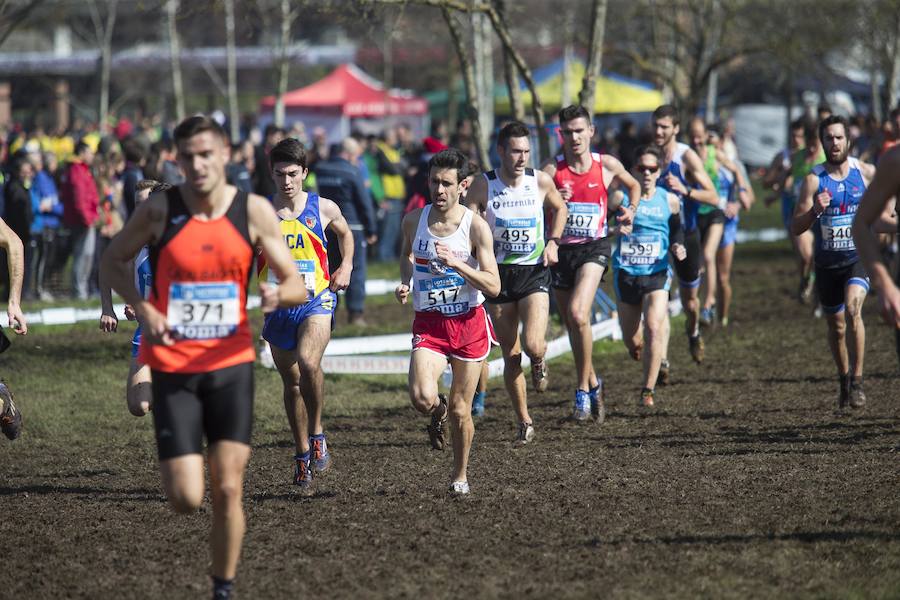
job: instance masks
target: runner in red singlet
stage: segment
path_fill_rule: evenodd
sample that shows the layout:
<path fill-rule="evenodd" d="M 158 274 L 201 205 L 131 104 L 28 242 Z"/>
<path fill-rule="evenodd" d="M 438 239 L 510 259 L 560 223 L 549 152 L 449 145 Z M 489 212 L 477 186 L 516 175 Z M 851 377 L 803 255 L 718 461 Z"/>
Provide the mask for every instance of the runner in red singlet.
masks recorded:
<path fill-rule="evenodd" d="M 632 199 L 640 197 L 640 185 L 615 157 L 591 152 L 590 143 L 594 131 L 589 112 L 583 106 L 568 106 L 559 112 L 560 129 L 563 139 L 563 153 L 543 165 L 543 170 L 553 178 L 568 209 L 566 225 L 559 243 L 559 262 L 551 267 L 552 283 L 559 309 L 567 328 L 575 360 L 577 376 L 573 417 L 577 420 L 586 420 L 590 415 L 602 422 L 605 415 L 602 380 L 597 376 L 591 360 L 593 343 L 590 318 L 591 309 L 598 287 L 609 262 L 611 243 L 609 239 L 608 213 L 618 213 L 618 222 L 625 232 L 630 228 L 633 216 L 631 209 L 611 204 L 607 194 L 607 186 L 616 179 Z"/>

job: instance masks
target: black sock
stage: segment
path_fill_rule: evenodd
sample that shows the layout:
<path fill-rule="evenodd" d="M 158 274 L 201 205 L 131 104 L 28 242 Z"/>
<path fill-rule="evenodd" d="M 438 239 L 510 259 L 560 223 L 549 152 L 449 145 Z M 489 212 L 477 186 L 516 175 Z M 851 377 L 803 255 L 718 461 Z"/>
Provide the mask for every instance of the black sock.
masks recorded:
<path fill-rule="evenodd" d="M 645 387 L 641 389 L 643 390 L 642 391 L 641 394 L 644 395 L 649 394 L 653 394 L 654 389 Z"/>
<path fill-rule="evenodd" d="M 839 376 L 840 382 L 842 389 L 848 388 L 850 384 L 851 379 L 849 373 L 847 373 Z"/>
<path fill-rule="evenodd" d="M 234 586 L 234 579 L 226 580 L 212 575 L 213 585 L 213 600 L 228 600 L 231 596 Z"/>

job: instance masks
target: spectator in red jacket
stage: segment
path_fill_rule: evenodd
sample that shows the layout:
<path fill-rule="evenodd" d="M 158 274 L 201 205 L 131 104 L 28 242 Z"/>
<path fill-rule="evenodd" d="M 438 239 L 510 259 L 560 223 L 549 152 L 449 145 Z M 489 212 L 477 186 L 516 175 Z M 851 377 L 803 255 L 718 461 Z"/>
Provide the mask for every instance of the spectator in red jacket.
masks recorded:
<path fill-rule="evenodd" d="M 75 157 L 68 167 L 62 178 L 60 190 L 64 208 L 63 221 L 70 230 L 73 249 L 73 288 L 76 296 L 80 299 L 87 299 L 89 294 L 89 282 L 96 243 L 96 230 L 94 226 L 98 215 L 99 197 L 96 184 L 90 168 L 94 155 L 93 149 L 81 140 L 75 147 Z"/>

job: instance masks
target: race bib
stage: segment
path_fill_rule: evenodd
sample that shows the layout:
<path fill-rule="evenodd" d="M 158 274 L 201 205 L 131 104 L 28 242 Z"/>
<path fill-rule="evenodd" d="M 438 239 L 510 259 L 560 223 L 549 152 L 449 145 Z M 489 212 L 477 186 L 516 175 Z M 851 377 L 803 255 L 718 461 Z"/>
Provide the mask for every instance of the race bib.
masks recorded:
<path fill-rule="evenodd" d="M 494 243 L 495 251 L 500 251 L 510 254 L 516 254 L 529 255 L 534 252 L 537 242 L 537 218 L 522 218 L 506 219 L 496 218 L 494 232 Z"/>
<path fill-rule="evenodd" d="M 463 297 L 462 289 L 466 284 L 463 278 L 455 274 L 449 274 L 442 277 L 436 277 L 420 281 L 418 291 L 418 305 L 422 311 L 437 311 L 449 316 L 463 314 L 469 311 L 469 299 Z"/>
<path fill-rule="evenodd" d="M 309 302 L 315 297 L 316 279 L 316 265 L 314 260 L 308 259 L 303 259 L 294 261 L 297 270 L 303 279 L 305 288 L 307 289 L 308 297 Z M 269 283 L 277 284 L 279 283 L 276 275 L 270 266 L 267 278 Z"/>
<path fill-rule="evenodd" d="M 638 235 L 633 234 L 620 237 L 620 259 L 623 264 L 632 266 L 651 265 L 655 263 L 659 259 L 662 252 L 662 241 L 659 235 Z"/>
<path fill-rule="evenodd" d="M 170 325 L 179 336 L 188 339 L 211 339 L 228 337 L 234 334 L 238 327 L 240 311 L 238 285 L 234 282 L 216 282 L 204 283 L 172 282 L 169 287 L 167 318 Z"/>
<path fill-rule="evenodd" d="M 568 214 L 565 228 L 563 232 L 563 237 L 572 237 L 596 239 L 598 236 L 601 218 L 599 205 L 594 203 L 576 202 L 567 202 Z"/>
<path fill-rule="evenodd" d="M 848 251 L 855 250 L 855 246 L 851 231 L 854 214 L 847 215 L 822 215 L 820 218 L 820 223 L 822 238 L 822 249 L 833 251 Z"/>

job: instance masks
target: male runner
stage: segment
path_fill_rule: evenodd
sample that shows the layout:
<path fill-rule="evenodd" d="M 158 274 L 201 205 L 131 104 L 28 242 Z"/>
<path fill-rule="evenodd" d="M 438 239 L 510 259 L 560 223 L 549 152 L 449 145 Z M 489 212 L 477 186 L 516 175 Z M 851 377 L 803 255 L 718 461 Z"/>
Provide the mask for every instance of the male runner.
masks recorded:
<path fill-rule="evenodd" d="M 132 348 L 126 392 L 126 402 L 130 413 L 135 416 L 143 416 L 152 410 L 151 372 L 150 367 L 138 360 L 142 331 L 141 326 L 139 322 L 132 339 Z M 139 252 L 134 262 L 135 285 L 143 299 L 149 298 L 151 280 L 149 248 L 145 245 Z M 111 289 L 105 281 L 100 280 L 101 311 L 100 330 L 108 332 L 117 332 L 118 320 L 113 308 Z M 147 200 L 151 194 L 165 191 L 171 188 L 170 184 L 144 179 L 136 183 L 135 204 L 137 206 Z M 132 305 L 125 305 L 124 314 L 128 320 L 136 320 L 136 314 Z"/>
<path fill-rule="evenodd" d="M 819 124 L 819 137 L 825 153 L 825 162 L 815 167 L 802 183 L 792 223 L 792 234 L 798 235 L 812 228 L 815 241 L 814 250 L 816 285 L 828 328 L 828 342 L 838 370 L 840 382 L 839 408 L 862 408 L 866 400 L 862 385 L 865 338 L 861 309 L 870 285 L 853 241 L 851 229 L 861 198 L 874 173 L 874 167 L 849 156 L 848 122 L 844 117 L 832 115 Z"/>
<path fill-rule="evenodd" d="M 451 148 L 437 153 L 429 161 L 429 188 L 432 204 L 409 212 L 402 223 L 401 284 L 394 290 L 398 301 L 405 305 L 411 293 L 415 312 L 409 380 L 409 391 L 412 404 L 419 412 L 432 415 L 428 431 L 432 447 L 438 450 L 444 449 L 444 423 L 450 418 L 454 460 L 450 491 L 454 495 L 468 495 L 467 465 L 474 432 L 471 410 L 471 401 L 480 375 L 482 362 L 488 355 L 494 334 L 482 303 L 482 292 L 492 297 L 500 293 L 500 282 L 493 250 L 493 237 L 487 224 L 479 215 L 458 203 L 468 168 L 468 160 L 460 151 Z M 453 374 L 449 400 L 438 392 L 437 382 L 449 362 Z"/>
<path fill-rule="evenodd" d="M 573 352 L 578 380 L 576 385 L 573 418 L 582 422 L 591 416 L 601 422 L 605 416 L 602 379 L 597 376 L 592 363 L 593 336 L 591 331 L 590 314 L 598 287 L 609 262 L 611 247 L 607 217 L 609 213 L 619 213 L 617 220 L 623 232 L 627 232 L 633 217 L 631 210 L 608 198 L 607 188 L 616 180 L 631 197 L 639 197 L 640 186 L 616 158 L 591 152 L 590 144 L 595 131 L 589 114 L 585 107 L 572 105 L 561 109 L 558 115 L 563 143 L 563 153 L 545 163 L 542 170 L 552 177 L 568 210 L 566 224 L 560 240 L 558 263 L 551 268 L 552 282 L 560 312 L 567 329 Z"/>
<path fill-rule="evenodd" d="M 275 365 L 282 378 L 284 389 L 284 404 L 295 443 L 294 481 L 305 495 L 313 493 L 313 472 L 325 472 L 331 463 L 321 419 L 324 399 L 324 375 L 321 365 L 322 356 L 330 339 L 336 304 L 336 292 L 347 288 L 352 270 L 354 247 L 353 234 L 335 202 L 303 190 L 303 182 L 308 173 L 307 154 L 301 142 L 293 138 L 286 138 L 273 147 L 269 155 L 269 163 L 276 186 L 273 204 L 279 219 L 279 227 L 296 266 L 305 283 L 309 299 L 306 303 L 293 308 L 279 309 L 265 316 L 263 336 L 270 344 Z M 341 246 L 341 265 L 330 274 L 328 263 L 325 230 L 330 228 Z M 263 260 L 258 279 L 277 283 L 274 274 Z"/>
<path fill-rule="evenodd" d="M 213 519 L 211 537 L 214 598 L 230 598 L 245 527 L 242 500 L 243 475 L 249 458 L 252 417 L 254 349 L 246 309 L 247 288 L 254 259 L 254 248 L 259 246 L 282 283 L 277 287 L 260 282 L 263 312 L 306 302 L 307 291 L 291 260 L 268 200 L 241 192 L 226 183 L 225 172 L 229 150 L 226 133 L 212 118 L 197 115 L 181 122 L 174 132 L 179 164 L 186 175 L 186 183 L 144 201 L 107 249 L 101 265 L 104 280 L 135 308 L 143 330 L 139 360 L 151 367 L 154 422 L 163 487 L 175 512 L 186 513 L 198 509 L 204 497 L 203 438 L 207 439 Z M 150 297 L 145 300 L 135 287 L 131 261 L 144 245 L 149 245 L 152 277 Z"/>
<path fill-rule="evenodd" d="M 613 256 L 614 282 L 619 320 L 622 329 L 624 342 L 632 358 L 639 361 L 643 354 L 643 369 L 644 379 L 639 402 L 640 406 L 649 407 L 654 405 L 654 390 L 662 360 L 666 353 L 669 337 L 668 293 L 671 282 L 671 272 L 668 261 L 670 249 L 678 262 L 686 258 L 680 219 L 680 203 L 677 195 L 657 186 L 662 162 L 662 151 L 654 146 L 646 146 L 636 151 L 634 169 L 640 180 L 641 194 L 629 203 L 635 215 L 631 233 L 619 236 Z"/>
<path fill-rule="evenodd" d="M 800 262 L 800 281 L 798 295 L 798 300 L 804 304 L 809 303 L 812 299 L 815 288 L 815 272 L 813 268 L 814 238 L 812 232 L 805 231 L 797 236 L 792 231 L 792 222 L 796 209 L 796 204 L 803 181 L 811 172 L 815 166 L 824 162 L 826 157 L 823 151 L 815 123 L 810 121 L 804 124 L 804 147 L 795 151 L 791 158 L 791 168 L 790 173 L 784 184 L 785 189 L 791 188 L 794 201 L 789 212 L 785 213 L 786 208 L 783 204 L 783 218 L 791 236 L 792 242 Z"/>
<path fill-rule="evenodd" d="M 680 295 L 686 318 L 686 328 L 691 356 L 696 363 L 701 363 L 704 357 L 704 345 L 699 328 L 699 296 L 701 257 L 700 235 L 698 225 L 698 211 L 701 204 L 718 206 L 718 194 L 712 181 L 706 172 L 703 161 L 688 145 L 676 141 L 680 129 L 678 111 L 671 105 L 662 105 L 653 112 L 654 141 L 662 150 L 664 159 L 658 185 L 680 197 L 682 218 L 687 259 L 675 264 L 675 270 L 679 280 Z M 667 379 L 667 366 L 663 370 L 663 380 Z"/>
<path fill-rule="evenodd" d="M 879 291 L 880 310 L 884 320 L 896 330 L 896 344 L 898 359 L 900 359 L 900 279 L 900 268 L 898 268 L 896 282 L 892 281 L 886 265 L 882 261 L 877 238 L 873 229 L 877 223 L 887 224 L 893 231 L 898 231 L 898 221 L 896 213 L 896 199 L 900 192 L 900 146 L 896 146 L 880 157 L 878 170 L 861 200 L 852 229 L 853 238 L 866 272 L 870 274 L 872 282 Z"/>
<path fill-rule="evenodd" d="M 516 414 L 518 426 L 515 445 L 526 445 L 534 436 L 533 422 L 528 412 L 525 379 L 521 366 L 522 348 L 531 360 L 532 380 L 535 390 L 542 393 L 546 390 L 548 379 L 547 365 L 544 360 L 549 312 L 550 267 L 558 262 L 558 244 L 565 225 L 568 211 L 550 176 L 528 167 L 530 156 L 529 128 L 524 124 L 513 120 L 498 132 L 497 148 L 501 166 L 474 181 L 467 196 L 470 207 L 474 207 L 485 217 L 493 233 L 493 246 L 501 283 L 501 292 L 497 297 L 487 299 L 490 315 L 503 352 L 505 384 Z M 554 217 L 546 241 L 544 219 L 545 210 Z M 518 329 L 521 321 L 523 331 L 521 343 Z"/>
<path fill-rule="evenodd" d="M 27 335 L 27 325 L 25 317 L 21 309 L 21 294 L 24 277 L 24 248 L 21 240 L 9 226 L 0 217 L 0 247 L 6 251 L 9 277 L 9 296 L 7 304 L 7 314 L 9 326 L 19 335 Z M 0 429 L 8 439 L 13 440 L 20 436 L 23 419 L 22 415 L 14 403 L 11 391 L 4 382 L 0 380 Z M 8 348 L 9 341 L 0 327 L 0 354 Z"/>

